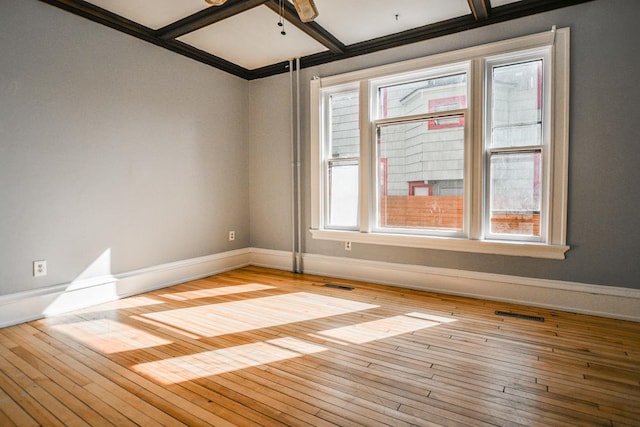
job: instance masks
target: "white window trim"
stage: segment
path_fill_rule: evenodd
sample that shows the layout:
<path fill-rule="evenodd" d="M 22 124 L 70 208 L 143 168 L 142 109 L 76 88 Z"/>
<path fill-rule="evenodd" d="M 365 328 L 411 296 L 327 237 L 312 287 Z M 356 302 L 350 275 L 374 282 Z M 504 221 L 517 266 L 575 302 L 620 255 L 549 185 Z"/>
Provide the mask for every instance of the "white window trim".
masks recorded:
<path fill-rule="evenodd" d="M 568 184 L 569 120 L 569 28 L 546 32 L 454 51 L 418 59 L 312 80 L 310 99 L 311 127 L 311 234 L 314 239 L 441 250 L 502 255 L 525 256 L 552 259 L 563 259 L 570 248 L 566 243 Z M 472 65 L 474 82 L 471 102 L 483 98 L 482 71 L 484 67 L 483 58 L 551 45 L 551 68 L 553 75 L 553 84 L 551 96 L 551 133 L 553 140 L 550 155 L 550 174 L 549 198 L 552 206 L 548 214 L 548 243 L 511 241 L 482 240 L 478 232 L 481 228 L 482 204 L 477 200 L 483 193 L 482 156 L 474 151 L 483 149 L 475 143 L 471 154 L 473 179 L 472 183 L 471 223 L 469 227 L 469 238 L 456 238 L 369 232 L 369 230 L 355 231 L 328 230 L 322 228 L 323 191 L 321 184 L 323 128 L 321 115 L 322 107 L 322 88 L 359 83 L 361 97 L 368 97 L 370 89 L 369 80 L 402 73 L 408 74 L 424 69 L 467 61 Z M 469 130 L 476 140 L 483 131 L 482 111 L 475 109 L 470 114 Z M 370 141 L 372 111 L 361 110 L 361 126 L 362 140 Z M 368 206 L 360 214 L 361 225 L 370 223 L 372 203 L 363 204 L 359 206 Z M 361 165 L 361 174 L 369 174 L 369 165 Z M 360 194 L 361 200 L 369 200 L 372 194 Z M 361 192 L 371 192 L 370 186 L 361 186 Z M 369 149 L 369 144 L 362 144 L 361 149 Z"/>
<path fill-rule="evenodd" d="M 431 67 L 427 70 L 415 70 L 409 73 L 403 73 L 387 77 L 370 79 L 369 96 L 370 100 L 376 100 L 381 87 L 397 83 L 406 82 L 408 78 L 422 80 L 457 74 L 463 74 L 470 75 L 470 61 L 463 61 L 449 64 L 442 67 Z M 386 118 L 379 118 L 375 120 L 370 120 L 367 125 L 374 136 L 377 124 L 394 123 L 419 119 L 428 119 L 436 117 L 460 114 L 465 116 L 465 120 L 469 120 L 469 108 L 436 112 L 428 112 L 416 115 Z M 463 228 L 459 231 L 451 230 L 416 230 L 410 234 L 431 237 L 464 238 L 470 234 L 468 210 L 464 209 Z M 382 227 L 371 222 L 367 223 L 362 222 L 369 225 L 362 227 L 359 231 L 374 234 L 382 234 L 403 235 L 402 229 L 390 227 Z M 465 155 L 464 180 L 465 189 L 464 194 L 464 204 L 471 206 L 471 193 L 469 185 L 471 181 L 471 155 Z M 380 202 L 378 193 L 376 189 L 379 178 L 376 174 L 375 178 L 371 178 L 369 188 L 375 200 L 370 205 L 372 218 L 375 218 L 375 214 Z M 473 142 L 469 126 L 464 126 L 464 141 L 465 153 L 471 153 Z M 377 169 L 377 159 L 375 153 L 371 153 L 370 162 L 371 167 Z M 375 101 L 371 101 L 371 109 L 375 108 L 379 103 Z M 370 148 L 373 144 L 369 143 L 369 139 L 361 138 Z"/>
<path fill-rule="evenodd" d="M 528 242 L 546 242 L 550 240 L 548 221 L 550 209 L 549 187 L 552 177 L 549 175 L 553 169 L 553 163 L 549 151 L 551 144 L 551 131 L 550 127 L 544 127 L 542 138 L 543 142 L 540 146 L 501 148 L 493 151 L 515 152 L 521 149 L 525 151 L 535 148 L 540 149 L 544 166 L 543 170 L 547 175 L 544 180 L 545 185 L 542 191 L 542 199 L 541 214 L 540 236 L 531 238 Z M 539 49 L 528 49 L 520 53 L 494 56 L 490 58 L 485 58 L 484 65 L 485 77 L 492 72 L 493 67 L 521 61 L 527 61 L 539 58 L 544 61 L 543 75 L 549 75 L 553 70 L 551 60 L 551 54 L 552 46 Z M 484 169 L 485 173 L 490 175 L 489 159 L 488 152 L 493 150 L 486 146 L 491 137 L 490 122 L 491 118 L 489 112 L 492 108 L 492 101 L 488 96 L 484 105 L 485 116 L 484 121 Z M 543 98 L 542 119 L 544 123 L 553 123 L 551 107 L 551 95 L 552 89 L 546 83 L 543 88 Z M 515 236 L 495 234 L 490 233 L 490 208 L 487 202 L 484 212 L 484 227 L 486 239 L 505 240 L 520 240 Z M 490 93 L 492 89 L 492 79 L 486 78 L 486 90 Z M 485 188 L 485 194 L 489 194 L 489 176 L 484 182 Z"/>

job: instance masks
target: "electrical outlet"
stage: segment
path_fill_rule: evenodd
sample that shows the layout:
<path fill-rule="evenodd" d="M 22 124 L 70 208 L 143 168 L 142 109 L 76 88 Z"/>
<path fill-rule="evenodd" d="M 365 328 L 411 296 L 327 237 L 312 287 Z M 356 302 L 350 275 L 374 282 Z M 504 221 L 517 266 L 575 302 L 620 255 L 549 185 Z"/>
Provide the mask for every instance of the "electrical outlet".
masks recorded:
<path fill-rule="evenodd" d="M 46 261 L 44 260 L 33 261 L 33 276 L 36 277 L 46 276 L 47 274 L 47 268 Z"/>
<path fill-rule="evenodd" d="M 235 239 L 235 231 L 229 231 L 229 238 L 228 236 L 229 241 L 234 241 Z"/>
<path fill-rule="evenodd" d="M 352 247 L 352 243 L 350 241 L 346 241 L 345 244 L 345 249 L 346 251 L 350 251 Z"/>

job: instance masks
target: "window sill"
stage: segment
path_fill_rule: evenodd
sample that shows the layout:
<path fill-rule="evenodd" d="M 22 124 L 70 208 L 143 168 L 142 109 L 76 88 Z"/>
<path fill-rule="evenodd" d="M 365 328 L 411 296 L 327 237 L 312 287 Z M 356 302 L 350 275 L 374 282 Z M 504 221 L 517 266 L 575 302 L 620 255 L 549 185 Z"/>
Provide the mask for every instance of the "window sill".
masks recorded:
<path fill-rule="evenodd" d="M 358 243 L 417 248 L 488 254 L 531 257 L 536 258 L 563 260 L 570 247 L 566 245 L 556 245 L 526 242 L 503 241 L 474 240 L 440 237 L 374 233 L 364 233 L 353 231 L 321 230 L 310 229 L 313 239 L 339 241 L 349 241 L 353 243 Z"/>

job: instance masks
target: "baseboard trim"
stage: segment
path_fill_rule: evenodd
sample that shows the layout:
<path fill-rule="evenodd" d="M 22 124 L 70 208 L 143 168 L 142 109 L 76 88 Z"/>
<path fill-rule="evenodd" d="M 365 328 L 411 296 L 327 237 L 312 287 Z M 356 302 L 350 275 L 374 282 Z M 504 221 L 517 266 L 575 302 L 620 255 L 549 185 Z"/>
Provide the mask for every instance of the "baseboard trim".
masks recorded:
<path fill-rule="evenodd" d="M 304 254 L 303 261 L 305 273 L 383 284 L 446 294 L 470 297 L 605 317 L 640 322 L 640 290 L 636 289 L 507 275 L 393 263 L 311 254 Z M 251 248 L 251 264 L 291 271 L 291 252 Z"/>
<path fill-rule="evenodd" d="M 476 272 L 309 254 L 304 254 L 303 261 L 305 273 L 377 283 L 446 294 L 471 297 L 640 322 L 640 290 L 634 289 Z M 255 248 L 246 248 L 227 252 L 190 259 L 112 275 L 106 275 L 24 292 L 0 296 L 0 327 L 4 327 L 91 306 L 209 276 L 250 265 L 291 271 L 293 263 L 292 252 Z"/>
<path fill-rule="evenodd" d="M 256 248 L 250 248 L 250 264 L 256 266 L 284 270 L 293 270 L 293 253 L 284 251 Z"/>
<path fill-rule="evenodd" d="M 119 297 L 125 297 L 166 287 L 206 277 L 250 265 L 251 250 L 248 248 L 237 250 L 160 265 L 116 275 L 118 279 Z"/>
<path fill-rule="evenodd" d="M 364 281 L 446 294 L 470 297 L 578 313 L 639 322 L 640 318 L 640 290 L 635 289 L 505 275 L 373 261 L 309 254 L 305 254 L 304 259 L 305 273 L 316 274 L 348 279 Z"/>
<path fill-rule="evenodd" d="M 227 252 L 179 261 L 112 275 L 106 275 L 4 296 L 0 296 L 0 328 L 38 319 L 45 317 L 91 306 L 201 278 L 250 265 L 251 250 L 246 248 Z"/>

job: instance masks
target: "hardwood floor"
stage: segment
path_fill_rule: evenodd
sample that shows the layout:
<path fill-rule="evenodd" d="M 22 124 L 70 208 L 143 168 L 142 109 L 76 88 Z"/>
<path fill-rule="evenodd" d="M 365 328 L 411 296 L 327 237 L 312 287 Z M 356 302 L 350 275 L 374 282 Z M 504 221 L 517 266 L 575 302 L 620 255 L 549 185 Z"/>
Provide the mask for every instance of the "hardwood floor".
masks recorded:
<path fill-rule="evenodd" d="M 601 318 L 334 279 L 250 267 L 146 294 L 0 330 L 0 426 L 74 425 L 169 425 L 310 425 L 314 426 L 507 425 L 640 425 L 640 324 Z M 496 315 L 496 310 L 544 317 L 544 322 Z M 352 290 L 321 286 L 326 283 L 350 286 Z"/>

